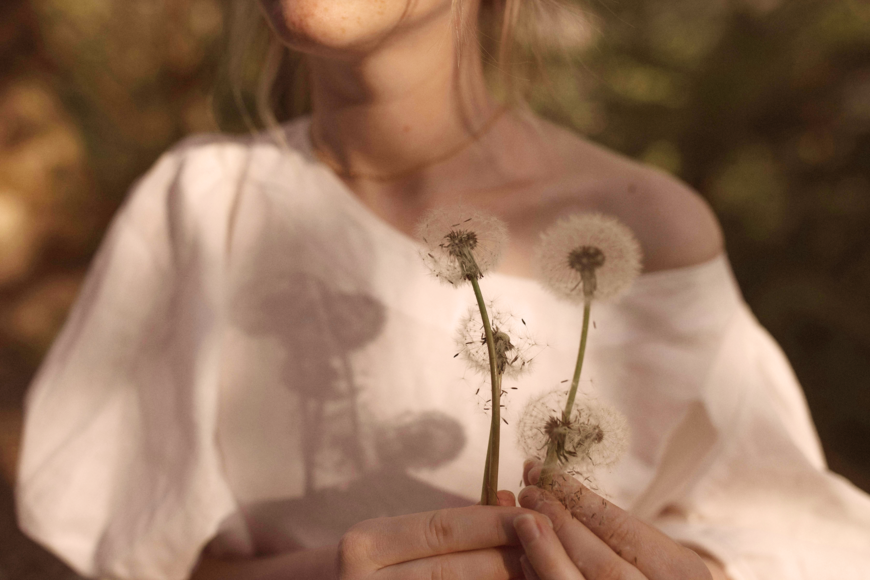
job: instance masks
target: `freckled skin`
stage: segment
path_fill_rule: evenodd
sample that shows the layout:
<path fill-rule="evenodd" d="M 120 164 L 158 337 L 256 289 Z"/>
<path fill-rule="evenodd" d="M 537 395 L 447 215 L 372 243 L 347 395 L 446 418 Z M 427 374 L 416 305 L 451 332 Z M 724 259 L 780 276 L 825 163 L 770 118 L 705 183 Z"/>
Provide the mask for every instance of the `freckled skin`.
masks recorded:
<path fill-rule="evenodd" d="M 275 32 L 290 47 L 303 52 L 325 56 L 333 56 L 361 54 L 372 49 L 391 35 L 414 26 L 436 14 L 449 13 L 451 0 L 258 0 Z"/>

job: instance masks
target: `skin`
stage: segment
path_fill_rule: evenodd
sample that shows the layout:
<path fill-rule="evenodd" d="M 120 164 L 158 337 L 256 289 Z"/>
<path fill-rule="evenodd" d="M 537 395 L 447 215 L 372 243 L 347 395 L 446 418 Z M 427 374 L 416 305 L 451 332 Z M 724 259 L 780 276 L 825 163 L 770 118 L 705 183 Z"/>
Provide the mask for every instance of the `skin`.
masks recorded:
<path fill-rule="evenodd" d="M 524 479 L 529 486 L 519 494 L 520 505 L 546 516 L 553 526 L 541 525 L 541 520 L 525 514 L 518 515 L 513 523 L 525 553 L 521 560 L 527 580 L 589 580 L 614 578 L 644 580 L 721 580 L 726 578 L 720 567 L 692 550 L 676 543 L 664 534 L 597 495 L 571 477 L 559 477 L 558 492 L 566 498 L 567 509 L 553 494 L 534 486 L 539 480 L 541 468 L 540 462 L 526 462 Z"/>
<path fill-rule="evenodd" d="M 485 87 L 479 49 L 471 33 L 463 45 L 457 46 L 451 0 L 258 0 L 276 35 L 287 45 L 306 54 L 312 74 L 312 129 L 323 152 L 346 170 L 384 175 L 422 166 L 411 174 L 391 181 L 344 178 L 346 185 L 369 209 L 399 231 L 410 235 L 422 215 L 432 207 L 461 202 L 498 215 L 507 222 L 513 237 L 500 272 L 531 277 L 530 253 L 539 232 L 558 216 L 573 211 L 603 211 L 616 216 L 634 230 L 644 250 L 646 271 L 677 268 L 707 261 L 722 252 L 721 234 L 714 216 L 698 195 L 676 180 L 603 149 L 562 128 L 529 115 L 509 111 L 479 139 L 468 139 L 482 125 L 499 109 Z M 364 521 L 349 530 L 339 546 L 282 554 L 250 560 L 222 560 L 203 555 L 192 579 L 307 579 L 472 578 L 483 580 L 522 578 L 520 541 L 513 523 L 523 513 L 548 530 L 546 517 L 514 506 L 512 495 L 501 495 L 503 507 L 472 507 Z M 462 21 L 475 22 L 479 0 L 462 0 Z M 430 160 L 464 142 L 471 143 L 451 157 L 432 164 Z M 546 546 L 558 544 L 550 532 Z M 667 550 L 683 549 L 670 541 Z"/>

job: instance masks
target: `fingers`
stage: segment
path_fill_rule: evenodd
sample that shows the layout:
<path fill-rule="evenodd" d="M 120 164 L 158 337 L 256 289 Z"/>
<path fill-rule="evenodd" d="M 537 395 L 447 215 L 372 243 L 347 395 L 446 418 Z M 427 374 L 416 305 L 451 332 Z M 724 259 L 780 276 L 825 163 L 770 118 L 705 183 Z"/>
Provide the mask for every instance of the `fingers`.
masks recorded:
<path fill-rule="evenodd" d="M 520 560 L 527 580 L 585 580 L 583 576 L 566 552 L 553 529 L 540 518 L 527 514 L 523 514 L 514 518 L 514 526 L 522 545 L 526 556 Z"/>
<path fill-rule="evenodd" d="M 541 580 L 535 571 L 528 558 L 524 553 L 520 558 L 520 563 L 525 576 L 525 580 Z"/>
<path fill-rule="evenodd" d="M 435 556 L 401 563 L 383 568 L 374 573 L 373 580 L 405 580 L 418 579 L 429 580 L 436 578 L 443 580 L 463 580 L 467 579 L 484 580 L 507 580 L 523 578 L 523 573 L 520 561 L 522 550 L 517 548 L 493 548 Z"/>
<path fill-rule="evenodd" d="M 529 473 L 534 467 L 538 467 L 542 465 L 540 461 L 528 459 L 524 462 L 523 469 L 523 480 L 526 486 L 536 484 L 537 480 L 533 482 L 529 480 Z M 539 478 L 540 470 L 537 471 Z"/>
<path fill-rule="evenodd" d="M 697 554 L 675 542 L 668 536 L 594 493 L 570 476 L 560 476 L 556 478 L 558 493 L 574 518 L 623 560 L 636 568 L 651 580 L 675 580 L 683 578 L 709 578 L 709 571 Z M 559 504 L 552 495 L 537 488 L 526 488 L 520 495 L 520 505 L 546 514 L 553 520 L 558 533 L 559 526 L 553 513 L 558 511 L 551 502 Z M 526 473 L 527 480 L 536 484 L 540 477 L 541 466 L 539 462 L 530 466 Z M 577 526 L 569 526 L 565 530 L 575 530 Z M 572 555 L 572 551 L 566 544 L 566 551 Z M 578 538 L 583 533 L 577 532 Z M 560 539 L 565 540 L 560 533 Z"/>
<path fill-rule="evenodd" d="M 516 500 L 515 496 L 512 491 L 506 490 L 501 490 L 496 493 L 497 496 L 498 506 L 505 507 L 516 507 Z M 474 505 L 483 505 L 479 502 Z"/>
<path fill-rule="evenodd" d="M 516 500 L 515 495 L 510 491 L 506 490 L 502 490 L 497 492 L 498 505 L 504 507 L 516 507 Z"/>
<path fill-rule="evenodd" d="M 351 528 L 342 539 L 339 548 L 339 558 L 342 569 L 370 572 L 396 564 L 451 553 L 519 545 L 519 541 L 512 525 L 513 518 L 526 511 L 519 508 L 486 506 L 469 506 L 471 507 L 447 509 L 396 517 L 367 520 Z"/>
<path fill-rule="evenodd" d="M 553 523 L 556 542 L 560 542 L 568 562 L 572 562 L 585 578 L 592 580 L 600 578 L 619 578 L 623 580 L 643 580 L 644 576 L 639 570 L 620 557 L 600 538 L 589 529 L 574 519 L 564 506 L 549 493 L 536 487 L 528 487 L 520 493 L 520 504 L 548 516 Z M 540 576 L 545 580 L 550 580 L 549 576 L 532 561 Z M 552 576 L 559 579 L 563 576 Z"/>

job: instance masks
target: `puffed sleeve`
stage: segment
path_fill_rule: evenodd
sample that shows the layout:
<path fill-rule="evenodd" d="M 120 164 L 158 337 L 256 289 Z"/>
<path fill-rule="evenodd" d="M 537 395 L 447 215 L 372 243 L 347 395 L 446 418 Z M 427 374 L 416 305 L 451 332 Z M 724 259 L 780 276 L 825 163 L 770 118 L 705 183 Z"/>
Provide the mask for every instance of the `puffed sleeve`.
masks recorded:
<path fill-rule="evenodd" d="M 31 537 L 46 546 L 86 577 L 173 580 L 187 578 L 204 543 L 213 535 L 221 520 L 236 508 L 214 444 L 220 347 L 222 261 L 231 199 L 237 185 L 238 149 L 217 139 L 189 140 L 165 155 L 135 187 L 113 222 L 90 268 L 76 305 L 32 384 L 26 400 L 23 447 L 16 492 L 19 525 Z"/>
<path fill-rule="evenodd" d="M 828 471 L 799 385 L 782 351 L 743 303 L 728 323 L 699 400 L 689 411 L 672 435 L 662 461 L 662 466 L 640 511 L 678 541 L 702 549 L 724 562 L 732 580 L 865 580 L 870 572 L 870 498 L 843 478 Z"/>

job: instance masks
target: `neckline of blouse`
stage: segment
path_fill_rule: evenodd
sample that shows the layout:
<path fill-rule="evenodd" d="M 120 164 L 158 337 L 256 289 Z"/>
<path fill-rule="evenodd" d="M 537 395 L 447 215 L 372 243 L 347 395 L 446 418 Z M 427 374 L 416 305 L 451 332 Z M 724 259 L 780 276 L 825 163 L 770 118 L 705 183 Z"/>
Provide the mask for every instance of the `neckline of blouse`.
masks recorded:
<path fill-rule="evenodd" d="M 361 220 L 382 233 L 384 237 L 393 239 L 398 244 L 413 251 L 415 255 L 425 248 L 422 244 L 398 229 L 376 214 L 364 204 L 330 167 L 322 162 L 316 155 L 309 135 L 310 115 L 305 115 L 284 125 L 283 130 L 289 144 L 295 146 L 310 166 L 322 176 L 330 186 L 329 191 L 334 192 L 337 201 L 342 202 L 352 210 Z M 635 282 L 635 288 L 639 287 L 655 286 L 659 284 L 674 285 L 682 281 L 702 277 L 709 272 L 724 270 L 730 272 L 727 255 L 724 251 L 707 261 L 686 266 L 642 273 Z M 486 276 L 493 279 L 499 278 L 515 283 L 540 285 L 534 278 L 493 271 Z"/>

